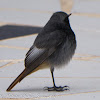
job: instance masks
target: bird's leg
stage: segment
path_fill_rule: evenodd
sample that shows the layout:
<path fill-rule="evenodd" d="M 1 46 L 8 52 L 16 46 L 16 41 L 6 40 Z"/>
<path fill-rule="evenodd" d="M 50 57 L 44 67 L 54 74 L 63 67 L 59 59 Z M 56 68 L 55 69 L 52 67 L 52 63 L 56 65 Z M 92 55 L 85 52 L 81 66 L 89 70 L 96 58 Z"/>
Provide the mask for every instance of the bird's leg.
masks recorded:
<path fill-rule="evenodd" d="M 60 91 L 69 90 L 69 87 L 67 86 L 62 86 L 64 87 L 60 86 L 58 88 L 55 84 L 54 76 L 53 71 L 54 73 L 54 67 L 53 69 L 52 67 L 51 72 L 53 83 L 53 87 L 46 87 L 45 89 L 49 91 Z"/>

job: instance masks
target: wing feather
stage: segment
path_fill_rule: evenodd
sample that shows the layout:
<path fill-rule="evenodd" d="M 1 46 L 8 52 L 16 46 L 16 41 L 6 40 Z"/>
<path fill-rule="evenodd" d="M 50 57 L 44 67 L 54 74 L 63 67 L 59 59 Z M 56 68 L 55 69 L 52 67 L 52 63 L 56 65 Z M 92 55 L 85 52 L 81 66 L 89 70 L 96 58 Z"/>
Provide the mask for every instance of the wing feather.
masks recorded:
<path fill-rule="evenodd" d="M 28 67 L 32 65 L 32 63 L 33 63 L 37 60 L 38 60 L 39 57 L 45 53 L 47 53 L 47 50 L 45 49 L 38 49 L 38 48 L 34 46 L 35 47 L 31 49 L 27 54 L 25 60 L 25 67 Z"/>

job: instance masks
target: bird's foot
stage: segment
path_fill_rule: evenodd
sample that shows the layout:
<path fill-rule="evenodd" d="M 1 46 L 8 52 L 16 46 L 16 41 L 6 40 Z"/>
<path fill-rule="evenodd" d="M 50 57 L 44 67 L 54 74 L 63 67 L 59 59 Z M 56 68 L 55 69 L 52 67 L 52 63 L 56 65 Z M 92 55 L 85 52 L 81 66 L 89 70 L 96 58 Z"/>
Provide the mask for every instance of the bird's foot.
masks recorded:
<path fill-rule="evenodd" d="M 62 91 L 69 90 L 69 86 L 62 86 L 64 87 L 60 86 L 59 87 L 53 86 L 55 87 L 46 87 L 43 89 L 50 91 Z"/>

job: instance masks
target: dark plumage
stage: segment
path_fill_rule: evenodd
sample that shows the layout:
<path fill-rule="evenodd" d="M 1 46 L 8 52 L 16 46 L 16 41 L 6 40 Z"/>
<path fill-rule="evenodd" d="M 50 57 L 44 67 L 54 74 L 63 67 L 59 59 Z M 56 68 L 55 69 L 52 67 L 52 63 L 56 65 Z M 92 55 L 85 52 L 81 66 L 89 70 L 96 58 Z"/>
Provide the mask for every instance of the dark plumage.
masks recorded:
<path fill-rule="evenodd" d="M 67 90 L 67 86 L 61 87 L 56 87 L 53 74 L 54 68 L 59 68 L 63 65 L 68 63 L 72 57 L 75 51 L 76 47 L 76 42 L 75 35 L 70 26 L 69 20 L 69 16 L 72 14 L 68 14 L 64 12 L 57 12 L 53 14 L 50 19 L 39 34 L 38 35 L 29 51 L 27 52 L 25 60 L 25 68 L 24 70 L 15 80 L 9 87 L 7 90 L 8 91 L 9 91 L 19 82 L 28 75 L 40 69 L 42 69 L 48 67 L 50 68 L 52 76 L 54 87 L 48 87 L 47 89 L 50 91 L 54 90 L 59 91 Z"/>

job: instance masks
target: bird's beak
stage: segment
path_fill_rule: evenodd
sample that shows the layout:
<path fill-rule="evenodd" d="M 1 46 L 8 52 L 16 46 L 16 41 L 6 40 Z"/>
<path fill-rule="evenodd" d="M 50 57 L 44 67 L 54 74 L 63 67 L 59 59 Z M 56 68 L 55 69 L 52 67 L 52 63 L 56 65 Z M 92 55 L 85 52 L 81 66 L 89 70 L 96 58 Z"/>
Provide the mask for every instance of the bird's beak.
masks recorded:
<path fill-rule="evenodd" d="M 69 15 L 68 13 L 68 17 L 72 14 L 71 12 Z"/>

